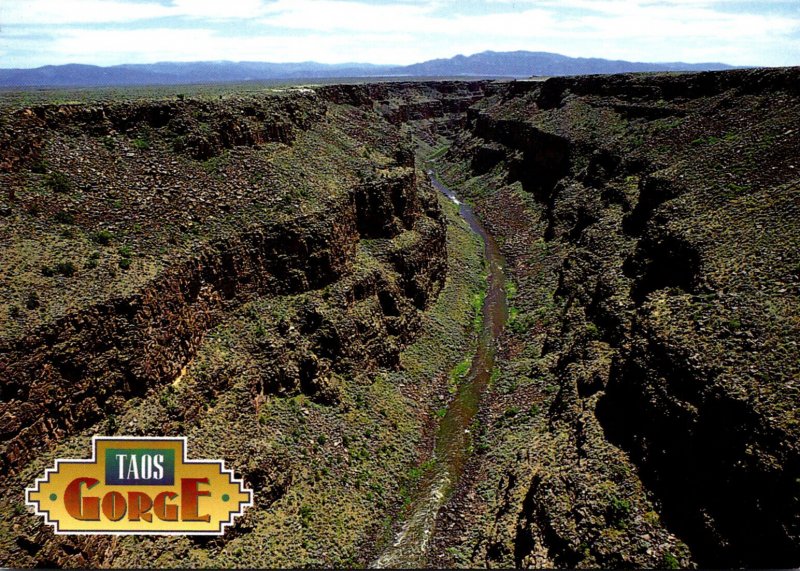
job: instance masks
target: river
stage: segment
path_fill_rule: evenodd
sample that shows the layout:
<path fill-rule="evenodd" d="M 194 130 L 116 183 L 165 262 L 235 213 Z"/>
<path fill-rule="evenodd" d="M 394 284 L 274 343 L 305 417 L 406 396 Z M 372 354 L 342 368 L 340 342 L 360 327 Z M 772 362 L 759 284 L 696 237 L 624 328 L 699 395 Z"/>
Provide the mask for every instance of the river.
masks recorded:
<path fill-rule="evenodd" d="M 459 213 L 473 231 L 482 238 L 488 273 L 488 286 L 482 309 L 482 324 L 470 369 L 437 429 L 434 451 L 434 462 L 421 481 L 410 510 L 410 515 L 392 542 L 370 567 L 377 568 L 417 568 L 425 566 L 427 553 L 434 530 L 437 514 L 454 489 L 464 470 L 470 452 L 472 436 L 470 431 L 482 395 L 489 383 L 494 366 L 497 342 L 507 319 L 504 262 L 496 242 L 485 230 L 470 207 L 459 200 L 455 193 L 440 182 L 433 173 L 429 172 L 434 187 L 459 206 Z"/>

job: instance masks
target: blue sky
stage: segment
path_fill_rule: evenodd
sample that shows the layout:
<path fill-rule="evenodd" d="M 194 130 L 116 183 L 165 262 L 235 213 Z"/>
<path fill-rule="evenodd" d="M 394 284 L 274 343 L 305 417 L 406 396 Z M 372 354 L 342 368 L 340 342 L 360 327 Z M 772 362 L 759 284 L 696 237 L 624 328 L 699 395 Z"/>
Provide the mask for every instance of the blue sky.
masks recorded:
<path fill-rule="evenodd" d="M 560 52 L 564 55 L 650 61 L 723 62 L 740 65 L 800 65 L 800 0 L 425 0 L 0 0 L 0 67 L 35 67 L 49 64 L 84 63 L 103 65 L 165 61 L 195 61 L 218 60 L 287 62 L 313 60 L 328 63 L 357 62 L 403 64 L 488 50 L 523 50 Z"/>

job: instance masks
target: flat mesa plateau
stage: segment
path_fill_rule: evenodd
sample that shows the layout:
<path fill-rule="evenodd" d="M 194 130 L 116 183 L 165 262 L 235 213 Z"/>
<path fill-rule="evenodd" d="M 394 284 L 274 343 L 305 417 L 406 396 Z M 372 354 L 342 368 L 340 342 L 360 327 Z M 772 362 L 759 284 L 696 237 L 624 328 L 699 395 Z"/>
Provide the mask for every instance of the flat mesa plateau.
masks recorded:
<path fill-rule="evenodd" d="M 537 81 L 409 81 L 236 89 L 159 87 L 157 93 L 94 92 L 3 95 L 0 119 L 0 565 L 18 567 L 303 567 L 792 568 L 800 562 L 800 67 L 699 73 L 558 77 Z M 187 436 L 190 458 L 222 458 L 254 491 L 254 505 L 221 536 L 59 536 L 25 505 L 24 490 L 58 458 L 88 458 L 93 435 Z"/>

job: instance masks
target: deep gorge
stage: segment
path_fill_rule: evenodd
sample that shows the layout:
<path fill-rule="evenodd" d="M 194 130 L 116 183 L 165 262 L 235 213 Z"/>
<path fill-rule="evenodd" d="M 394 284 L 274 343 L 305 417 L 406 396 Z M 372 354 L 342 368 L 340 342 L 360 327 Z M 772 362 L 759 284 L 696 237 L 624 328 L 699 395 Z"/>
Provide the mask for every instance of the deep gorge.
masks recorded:
<path fill-rule="evenodd" d="M 157 565 L 348 566 L 369 564 L 406 518 L 415 488 L 429 467 L 436 423 L 461 381 L 459 366 L 474 351 L 475 300 L 482 290 L 480 244 L 426 178 L 429 167 L 470 203 L 507 261 L 510 312 L 491 378 L 470 431 L 472 452 L 456 488 L 439 513 L 427 559 L 430 566 L 597 567 L 792 567 L 800 563 L 797 424 L 800 261 L 798 254 L 798 71 L 777 69 L 695 74 L 598 76 L 514 82 L 407 82 L 343 85 L 210 99 L 51 105 L 4 111 L 0 122 L 3 240 L 0 357 L 0 422 L 4 491 L 0 497 L 0 561 L 17 566 L 150 566 Z M 221 539 L 56 537 L 20 505 L 23 487 L 54 458 L 85 453 L 90 434 L 187 434 L 192 453 L 225 458 L 256 491 L 256 506 Z"/>

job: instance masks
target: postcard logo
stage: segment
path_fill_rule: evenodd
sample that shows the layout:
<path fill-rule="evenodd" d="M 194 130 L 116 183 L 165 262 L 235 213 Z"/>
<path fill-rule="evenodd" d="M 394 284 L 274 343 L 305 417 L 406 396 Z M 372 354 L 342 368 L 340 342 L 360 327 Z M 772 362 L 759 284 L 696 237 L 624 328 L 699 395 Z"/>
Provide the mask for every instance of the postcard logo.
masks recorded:
<path fill-rule="evenodd" d="M 219 535 L 252 504 L 252 492 L 225 467 L 222 460 L 187 460 L 187 438 L 113 437 L 93 437 L 93 458 L 86 460 L 60 459 L 30 488 L 26 489 L 26 503 L 59 534 L 98 534 Z"/>

